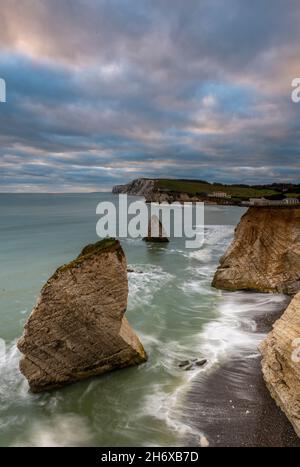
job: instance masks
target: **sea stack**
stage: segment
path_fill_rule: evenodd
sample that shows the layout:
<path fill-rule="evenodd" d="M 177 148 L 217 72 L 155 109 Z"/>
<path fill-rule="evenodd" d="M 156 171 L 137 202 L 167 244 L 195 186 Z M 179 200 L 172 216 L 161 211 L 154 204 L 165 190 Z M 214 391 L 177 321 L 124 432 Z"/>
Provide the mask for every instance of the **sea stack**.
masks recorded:
<path fill-rule="evenodd" d="M 295 207 L 281 208 L 277 207 L 251 207 L 242 218 L 236 230 L 234 240 L 228 251 L 221 259 L 220 265 L 213 280 L 213 287 L 229 290 L 250 290 L 264 292 L 275 292 L 293 295 L 300 291 L 300 209 Z"/>
<path fill-rule="evenodd" d="M 263 375 L 267 386 L 273 398 L 286 415 L 292 424 L 298 436 L 300 437 L 300 293 L 296 295 L 283 315 L 275 324 L 273 330 L 261 344 L 260 349 L 263 357 L 262 362 Z"/>
<path fill-rule="evenodd" d="M 148 235 L 143 240 L 147 242 L 168 243 L 169 241 L 167 234 L 164 229 L 162 224 L 156 215 L 153 215 L 149 221 L 148 230 Z"/>
<path fill-rule="evenodd" d="M 118 240 L 106 239 L 95 244 L 85 247 L 79 256 L 72 262 L 59 268 L 43 287 L 40 297 L 25 326 L 23 337 L 18 341 L 18 348 L 24 354 L 20 364 L 20 369 L 27 379 L 32 392 L 39 392 L 59 387 L 113 370 L 143 363 L 147 358 L 144 348 L 138 338 L 129 325 L 124 315 L 127 307 L 128 287 L 126 258 Z"/>

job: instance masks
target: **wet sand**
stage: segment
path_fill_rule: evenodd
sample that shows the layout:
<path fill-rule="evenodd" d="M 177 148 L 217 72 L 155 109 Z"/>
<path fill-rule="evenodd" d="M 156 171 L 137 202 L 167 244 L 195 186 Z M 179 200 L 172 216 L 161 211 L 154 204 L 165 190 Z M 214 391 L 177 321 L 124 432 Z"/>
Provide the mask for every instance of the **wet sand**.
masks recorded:
<path fill-rule="evenodd" d="M 203 372 L 195 379 L 187 397 L 187 406 L 184 417 L 192 427 L 202 432 L 206 437 L 211 447 L 300 447 L 300 442 L 287 418 L 271 398 L 263 380 L 261 369 L 261 357 L 248 351 L 240 353 L 216 369 L 208 373 Z M 257 332 L 270 332 L 273 323 L 282 315 L 284 310 L 271 314 L 254 316 L 257 323 Z M 191 440 L 188 444 L 195 444 Z"/>

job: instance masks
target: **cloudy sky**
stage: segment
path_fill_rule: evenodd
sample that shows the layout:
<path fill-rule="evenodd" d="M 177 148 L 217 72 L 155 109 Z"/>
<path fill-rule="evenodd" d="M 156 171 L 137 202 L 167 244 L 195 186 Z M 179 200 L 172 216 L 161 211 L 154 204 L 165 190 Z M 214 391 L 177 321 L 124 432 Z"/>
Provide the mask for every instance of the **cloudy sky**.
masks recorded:
<path fill-rule="evenodd" d="M 280 181 L 300 182 L 299 146 L 300 138 L 300 105 L 291 101 L 291 81 L 300 75 L 300 0 L 0 0 L 0 76 L 7 82 L 7 104 L 0 103 L 0 192 L 15 191 L 100 191 L 141 176 L 195 178 L 213 181 L 254 183 Z"/>

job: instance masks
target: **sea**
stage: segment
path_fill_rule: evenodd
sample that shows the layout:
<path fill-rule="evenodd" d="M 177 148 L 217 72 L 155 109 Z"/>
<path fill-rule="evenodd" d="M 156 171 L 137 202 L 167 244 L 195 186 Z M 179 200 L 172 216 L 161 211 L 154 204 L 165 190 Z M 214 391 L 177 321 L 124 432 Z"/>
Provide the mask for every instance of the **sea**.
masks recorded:
<path fill-rule="evenodd" d="M 285 300 L 283 296 L 241 292 L 225 292 L 211 288 L 211 282 L 221 257 L 232 241 L 235 228 L 245 210 L 235 206 L 205 206 L 204 244 L 197 250 L 188 250 L 183 239 L 174 238 L 167 244 L 148 244 L 139 239 L 121 239 L 129 267 L 129 295 L 126 316 L 143 343 L 150 359 L 143 365 L 117 371 L 72 385 L 62 389 L 36 395 L 29 392 L 27 382 L 19 370 L 20 355 L 16 343 L 43 285 L 58 267 L 76 257 L 85 245 L 99 240 L 96 234 L 97 213 L 96 209 L 99 202 L 106 201 L 116 202 L 117 196 L 107 193 L 89 193 L 85 194 L 0 194 L 0 446 L 129 446 L 184 446 L 188 437 L 189 444 L 197 446 L 205 437 L 199 422 L 197 432 L 183 415 L 188 402 L 187 395 L 192 384 L 201 372 L 212 372 L 242 347 L 257 355 L 257 345 L 264 336 L 256 332 L 256 325 L 252 317 L 253 310 L 280 308 Z M 181 366 L 183 361 L 195 361 L 201 359 L 208 360 L 202 368 L 194 364 L 188 369 Z"/>

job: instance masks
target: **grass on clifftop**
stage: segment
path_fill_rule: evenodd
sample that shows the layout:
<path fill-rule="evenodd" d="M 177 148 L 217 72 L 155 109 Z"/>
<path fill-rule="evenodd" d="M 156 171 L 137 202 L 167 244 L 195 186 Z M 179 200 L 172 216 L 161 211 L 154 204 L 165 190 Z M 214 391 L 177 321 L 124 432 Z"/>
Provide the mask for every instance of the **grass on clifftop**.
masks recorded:
<path fill-rule="evenodd" d="M 112 251 L 116 251 L 120 261 L 124 255 L 124 254 L 120 245 L 119 241 L 113 238 L 106 238 L 94 244 L 87 245 L 82 251 L 78 257 L 69 263 L 63 265 L 56 270 L 53 277 L 55 277 L 57 274 L 73 268 L 75 267 L 79 267 L 83 262 L 85 260 L 97 253 Z"/>
<path fill-rule="evenodd" d="M 97 252 L 103 251 L 118 246 L 119 244 L 118 240 L 117 240 L 113 238 L 106 238 L 102 240 L 101 239 L 98 243 L 88 245 L 83 249 L 78 258 L 89 256 Z"/>
<path fill-rule="evenodd" d="M 268 189 L 260 189 L 235 185 L 226 185 L 215 183 L 211 184 L 206 182 L 197 181 L 171 180 L 163 179 L 161 180 L 157 180 L 156 185 L 160 190 L 164 190 L 176 192 L 183 192 L 191 194 L 207 193 L 211 193 L 219 191 L 221 192 L 225 192 L 235 198 L 251 198 L 269 196 L 279 193 L 274 190 Z"/>

